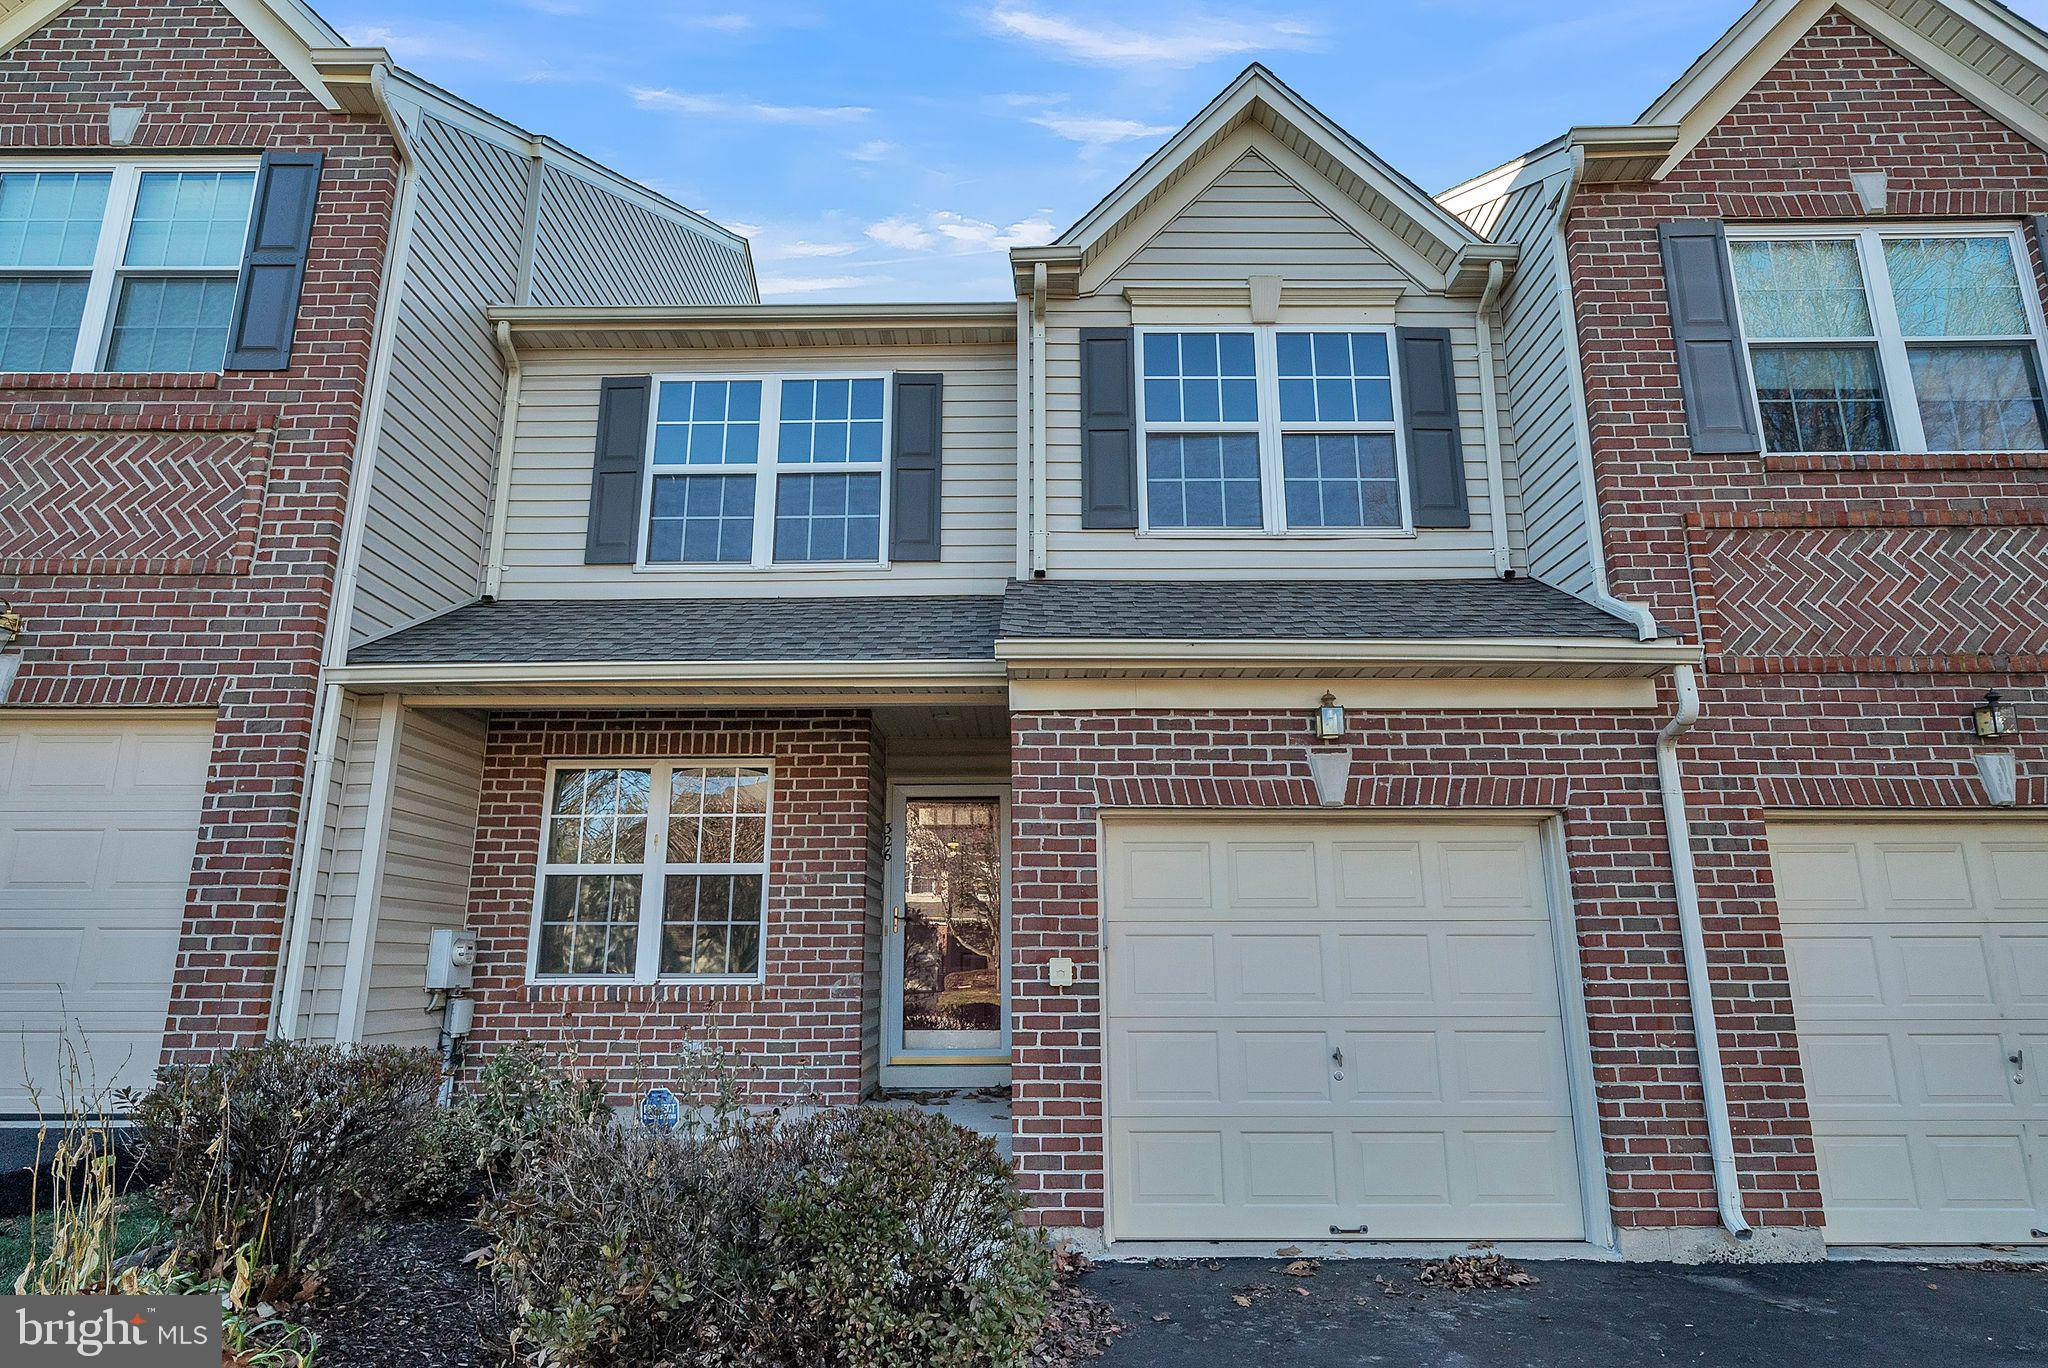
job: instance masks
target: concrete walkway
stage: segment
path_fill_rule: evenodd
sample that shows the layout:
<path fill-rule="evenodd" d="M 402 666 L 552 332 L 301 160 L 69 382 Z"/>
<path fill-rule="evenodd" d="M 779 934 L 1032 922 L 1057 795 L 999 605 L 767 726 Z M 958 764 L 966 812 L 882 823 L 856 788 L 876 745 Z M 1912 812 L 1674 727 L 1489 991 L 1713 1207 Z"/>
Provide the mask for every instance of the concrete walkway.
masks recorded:
<path fill-rule="evenodd" d="M 1110 1302 L 1127 1329 L 1098 1362 L 1102 1367 L 1277 1368 L 1281 1365 L 1514 1368 L 1519 1365 L 1626 1368 L 1630 1365 L 1758 1365 L 1770 1368 L 2039 1368 L 2048 1363 L 2048 1268 L 2002 1271 L 1905 1264 L 1844 1264 L 1689 1267 L 1553 1261 L 1523 1265 L 1539 1284 L 1515 1290 L 1438 1291 L 1416 1285 L 1417 1263 L 1375 1260 L 1325 1263 L 1306 1279 L 1283 1275 L 1284 1260 L 1223 1260 L 1173 1267 L 1105 1264 L 1085 1276 L 1082 1287 Z"/>

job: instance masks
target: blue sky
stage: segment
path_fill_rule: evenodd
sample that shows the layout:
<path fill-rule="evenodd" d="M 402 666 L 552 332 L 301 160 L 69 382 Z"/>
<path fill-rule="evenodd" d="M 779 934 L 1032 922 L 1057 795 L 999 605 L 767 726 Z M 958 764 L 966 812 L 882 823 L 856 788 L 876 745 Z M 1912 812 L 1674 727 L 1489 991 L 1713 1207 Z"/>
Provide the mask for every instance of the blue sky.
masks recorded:
<path fill-rule="evenodd" d="M 1550 138 L 1570 124 L 1630 121 L 1747 7 L 1741 0 L 1275 0 L 1270 6 L 1049 0 L 752 0 L 324 0 L 322 12 L 354 41 L 387 45 L 403 65 L 508 119 L 556 138 L 750 235 L 764 298 L 787 300 L 991 299 L 1007 297 L 1006 248 L 1046 241 L 1082 214 L 1251 60 L 1258 60 L 1431 192 L 1442 189 Z M 2048 0 L 2021 0 L 2013 6 L 2037 22 L 2048 21 Z"/>

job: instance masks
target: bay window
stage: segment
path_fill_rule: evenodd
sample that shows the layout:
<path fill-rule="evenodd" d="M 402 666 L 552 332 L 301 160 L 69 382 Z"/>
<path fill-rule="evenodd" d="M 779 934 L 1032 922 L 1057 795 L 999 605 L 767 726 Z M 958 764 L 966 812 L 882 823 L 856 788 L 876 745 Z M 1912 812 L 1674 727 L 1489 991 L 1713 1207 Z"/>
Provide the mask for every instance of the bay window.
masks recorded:
<path fill-rule="evenodd" d="M 760 976 L 765 925 L 772 776 L 766 764 L 723 762 L 624 764 L 561 764 L 550 769 L 529 964 L 532 979 L 609 979 L 644 982 L 666 979 L 753 981 Z"/>
<path fill-rule="evenodd" d="M 1220 330 L 1141 329 L 1139 402 L 1143 497 L 1140 529 L 1150 532 L 1290 533 L 1395 532 L 1407 530 L 1408 517 L 1390 329 L 1257 327 Z"/>
<path fill-rule="evenodd" d="M 216 371 L 223 365 L 239 270 L 245 250 L 256 175 L 253 164 L 97 164 L 60 169 L 0 170 L 0 371 Z"/>
<path fill-rule="evenodd" d="M 1920 227 L 1802 232 L 1731 230 L 1729 247 L 1736 293 L 1766 451 L 1785 453 L 1916 452 L 2040 450 L 2048 446 L 2048 414 L 2044 414 L 2039 319 L 2023 243 L 2009 230 L 1933 232 Z"/>
<path fill-rule="evenodd" d="M 890 442 L 886 376 L 766 376 L 672 377 L 657 382 L 648 476 L 643 564 L 756 566 L 811 563 L 877 564 L 885 544 L 884 455 Z"/>

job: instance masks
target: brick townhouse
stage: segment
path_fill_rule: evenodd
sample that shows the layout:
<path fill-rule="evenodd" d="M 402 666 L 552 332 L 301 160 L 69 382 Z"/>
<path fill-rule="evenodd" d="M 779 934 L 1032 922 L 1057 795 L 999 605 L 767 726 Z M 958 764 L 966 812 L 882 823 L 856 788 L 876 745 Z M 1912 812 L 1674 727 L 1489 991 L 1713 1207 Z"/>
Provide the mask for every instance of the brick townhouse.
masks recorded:
<path fill-rule="evenodd" d="M 13 1064 L 0 1082 L 0 1116 L 20 1117 L 52 1102 L 68 1032 L 97 1087 L 143 1082 L 157 1063 L 264 1038 L 270 1027 L 310 750 L 331 715 L 317 687 L 337 579 L 389 536 L 392 500 L 348 532 L 349 505 L 429 464 L 453 479 L 488 479 L 506 370 L 483 309 L 523 298 L 608 299 L 629 280 L 636 297 L 700 304 L 753 298 L 744 242 L 545 139 L 531 136 L 397 70 L 381 50 L 353 48 L 300 3 L 83 3 L 8 4 L 0 22 L 0 593 L 13 615 L 0 647 L 0 1031 Z M 399 622 L 463 568 L 448 559 L 420 564 L 376 610 Z"/>
<path fill-rule="evenodd" d="M 1250 67 L 1050 245 L 1012 250 L 1013 297 L 983 303 L 782 305 L 538 289 L 501 293 L 477 348 L 502 359 L 476 466 L 375 464 L 352 521 L 290 905 L 274 1029 L 303 1038 L 440 1044 L 463 1066 L 519 1040 L 571 1051 L 624 1107 L 718 1051 L 757 1102 L 937 1095 L 1006 1144 L 1036 1222 L 1091 1241 L 1503 1242 L 1647 1258 L 1803 1258 L 1875 1244 L 1975 1247 L 2048 1241 L 2048 817 L 2039 726 L 2044 639 L 2042 196 L 2048 174 L 2048 36 L 1982 0 L 1761 0 L 1634 125 L 1581 128 L 1434 198 L 1261 66 Z M 453 936 L 474 945 L 471 973 L 428 995 L 423 949 Z"/>

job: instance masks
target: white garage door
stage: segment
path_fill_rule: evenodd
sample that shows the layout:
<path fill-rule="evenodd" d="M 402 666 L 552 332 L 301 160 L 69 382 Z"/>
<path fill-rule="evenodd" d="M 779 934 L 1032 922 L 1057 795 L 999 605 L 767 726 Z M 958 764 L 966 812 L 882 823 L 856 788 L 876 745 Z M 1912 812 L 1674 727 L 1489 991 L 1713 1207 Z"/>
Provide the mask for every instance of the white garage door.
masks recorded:
<path fill-rule="evenodd" d="M 1236 820 L 1113 822 L 1105 829 L 1106 984 L 1112 1217 L 1116 1239 L 1328 1239 L 1335 1233 L 1372 1239 L 1583 1238 L 1584 1231 L 1553 934 L 1537 830 L 1528 826 Z"/>
<path fill-rule="evenodd" d="M 50 1107 L 67 1052 L 60 1045 L 69 1037 L 97 1087 L 146 1084 L 160 1054 L 210 746 L 211 719 L 120 720 L 54 719 L 39 715 L 0 719 L 0 989 L 0 1117 L 34 1112 L 30 1086 L 42 1089 Z"/>
<path fill-rule="evenodd" d="M 1780 822 L 1769 829 L 1820 1173 L 1828 1239 L 1840 1244 L 2027 1242 L 2048 1224 L 2048 826 L 2039 823 L 1831 824 Z"/>

